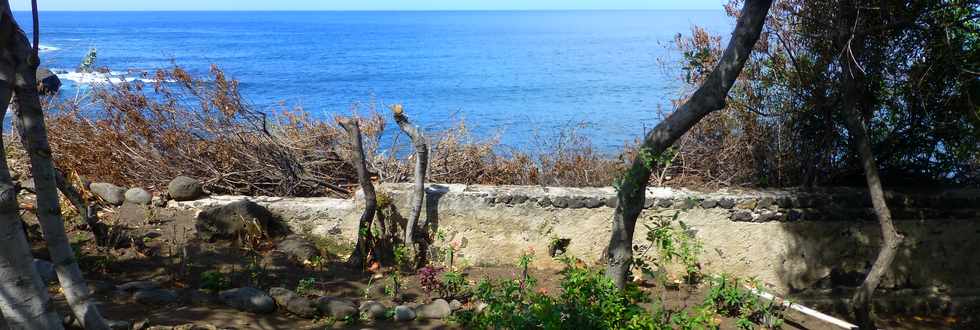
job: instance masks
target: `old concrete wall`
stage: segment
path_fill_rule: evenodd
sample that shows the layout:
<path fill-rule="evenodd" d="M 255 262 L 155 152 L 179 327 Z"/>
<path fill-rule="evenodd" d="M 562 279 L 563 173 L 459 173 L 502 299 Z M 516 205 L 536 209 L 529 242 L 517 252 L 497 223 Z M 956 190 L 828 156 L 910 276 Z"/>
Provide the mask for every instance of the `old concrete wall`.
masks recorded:
<path fill-rule="evenodd" d="M 651 187 L 642 221 L 649 221 L 653 216 L 679 214 L 679 220 L 691 226 L 704 245 L 702 260 L 707 271 L 757 277 L 777 293 L 792 294 L 858 283 L 878 250 L 879 230 L 866 193 L 855 189 L 698 192 Z M 513 264 L 521 253 L 533 248 L 539 267 L 558 267 L 546 254 L 552 237 L 570 239 L 569 253 L 589 262 L 598 262 L 608 240 L 615 196 L 612 188 L 572 188 L 454 185 L 429 185 L 423 221 L 429 223 L 431 232 L 442 231 L 448 240 L 461 243 L 463 259 L 472 264 Z M 888 192 L 888 198 L 899 229 L 907 238 L 883 284 L 885 290 L 924 290 L 928 292 L 980 291 L 980 189 L 912 193 Z M 344 242 L 354 241 L 362 201 L 356 199 L 250 197 L 283 217 L 294 230 L 328 237 Z M 379 190 L 391 197 L 397 213 L 407 214 L 410 194 L 407 185 L 385 184 Z M 171 202 L 171 207 L 196 208 L 225 203 L 245 197 L 217 196 L 192 202 Z M 635 244 L 644 244 L 645 228 L 638 225 Z"/>

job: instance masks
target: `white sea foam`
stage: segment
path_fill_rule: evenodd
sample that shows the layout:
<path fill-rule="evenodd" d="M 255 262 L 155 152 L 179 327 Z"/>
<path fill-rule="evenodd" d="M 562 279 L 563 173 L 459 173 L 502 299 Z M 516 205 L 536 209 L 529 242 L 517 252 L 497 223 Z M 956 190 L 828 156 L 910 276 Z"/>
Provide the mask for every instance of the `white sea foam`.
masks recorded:
<path fill-rule="evenodd" d="M 47 45 L 42 45 L 39 45 L 39 52 L 48 52 L 57 51 L 61 49 L 61 48 L 53 46 Z"/>
<path fill-rule="evenodd" d="M 107 73 L 97 72 L 80 72 L 64 70 L 53 70 L 60 79 L 71 81 L 80 84 L 88 84 L 92 85 L 105 84 L 118 84 L 124 82 L 132 82 L 138 80 L 145 83 L 156 83 L 156 79 L 127 76 L 125 72 L 112 71 Z M 166 82 L 176 82 L 172 80 L 165 81 Z"/>

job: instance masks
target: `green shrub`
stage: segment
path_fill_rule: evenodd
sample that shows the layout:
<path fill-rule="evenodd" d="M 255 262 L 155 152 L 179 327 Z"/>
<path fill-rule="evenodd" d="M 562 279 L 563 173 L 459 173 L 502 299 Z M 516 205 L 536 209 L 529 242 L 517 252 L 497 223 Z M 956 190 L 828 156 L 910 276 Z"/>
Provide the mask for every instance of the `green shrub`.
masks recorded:
<path fill-rule="evenodd" d="M 216 292 L 228 289 L 230 288 L 230 281 L 227 275 L 221 272 L 215 271 L 207 271 L 201 274 L 201 288 L 209 291 Z"/>

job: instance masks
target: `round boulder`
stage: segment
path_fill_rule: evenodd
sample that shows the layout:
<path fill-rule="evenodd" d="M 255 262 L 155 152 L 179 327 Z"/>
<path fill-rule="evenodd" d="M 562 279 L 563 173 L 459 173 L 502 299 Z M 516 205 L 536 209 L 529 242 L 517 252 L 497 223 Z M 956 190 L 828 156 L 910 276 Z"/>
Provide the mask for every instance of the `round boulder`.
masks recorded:
<path fill-rule="evenodd" d="M 415 311 L 411 308 L 407 306 L 403 305 L 395 306 L 394 313 L 394 317 L 393 317 L 395 321 L 410 321 L 415 319 L 416 315 Z"/>
<path fill-rule="evenodd" d="M 274 287 L 269 290 L 269 294 L 273 297 L 279 307 L 288 311 L 300 317 L 313 319 L 317 314 L 317 307 L 311 300 L 301 296 L 290 290 L 280 287 Z"/>
<path fill-rule="evenodd" d="M 152 196 L 149 192 L 144 189 L 140 188 L 131 188 L 125 192 L 124 196 L 126 202 L 139 205 L 149 205 L 152 200 Z"/>
<path fill-rule="evenodd" d="M 277 244 L 277 250 L 281 251 L 286 254 L 292 257 L 297 261 L 302 262 L 311 260 L 315 257 L 320 256 L 320 253 L 315 244 L 299 235 L 289 235 Z"/>
<path fill-rule="evenodd" d="M 90 184 L 90 190 L 102 199 L 107 203 L 113 205 L 122 205 L 125 200 L 125 195 L 126 191 L 125 189 L 110 183 L 98 182 Z"/>
<path fill-rule="evenodd" d="M 351 301 L 326 297 L 322 297 L 317 300 L 317 308 L 322 315 L 330 316 L 336 319 L 343 319 L 350 316 L 358 314 L 358 308 Z"/>
<path fill-rule="evenodd" d="M 216 238 L 235 238 L 245 236 L 266 236 L 275 237 L 281 235 L 285 230 L 285 226 L 268 210 L 264 207 L 246 199 L 242 199 L 225 205 L 212 207 L 204 210 L 199 213 L 196 220 L 196 230 L 204 238 L 210 240 Z"/>
<path fill-rule="evenodd" d="M 226 290 L 219 293 L 219 298 L 225 305 L 239 310 L 256 313 L 270 313 L 275 311 L 276 307 L 276 303 L 273 298 L 261 290 L 249 287 Z"/>
<path fill-rule="evenodd" d="M 57 93 L 60 88 L 62 84 L 60 80 L 56 74 L 49 69 L 44 67 L 38 67 L 36 71 L 36 80 L 38 85 L 37 88 L 38 92 L 43 95 L 48 95 Z"/>
<path fill-rule="evenodd" d="M 443 319 L 449 316 L 452 312 L 450 304 L 446 300 L 438 299 L 430 303 L 420 306 L 416 309 L 417 317 L 421 319 Z"/>
<path fill-rule="evenodd" d="M 171 181 L 168 185 L 168 194 L 173 200 L 180 201 L 186 201 L 195 200 L 205 195 L 203 189 L 201 182 L 192 178 L 184 176 L 178 176 Z"/>

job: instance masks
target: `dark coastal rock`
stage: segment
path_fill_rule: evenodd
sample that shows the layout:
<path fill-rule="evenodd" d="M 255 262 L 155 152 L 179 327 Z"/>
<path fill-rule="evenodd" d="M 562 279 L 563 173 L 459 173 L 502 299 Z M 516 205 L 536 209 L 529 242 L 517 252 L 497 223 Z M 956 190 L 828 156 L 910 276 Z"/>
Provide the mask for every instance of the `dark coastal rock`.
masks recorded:
<path fill-rule="evenodd" d="M 99 197 L 109 204 L 119 206 L 117 205 L 122 205 L 125 200 L 125 189 L 110 183 L 99 182 L 90 184 L 90 190 Z"/>
<path fill-rule="evenodd" d="M 264 207 L 246 199 L 242 199 L 222 206 L 211 207 L 199 213 L 196 220 L 196 229 L 201 236 L 209 240 L 217 238 L 236 238 L 242 235 L 267 235 L 273 237 L 281 235 L 285 230 L 285 226 L 280 223 L 278 218 Z"/>
<path fill-rule="evenodd" d="M 178 176 L 171 181 L 168 185 L 168 194 L 173 200 L 180 201 L 186 201 L 195 200 L 205 195 L 204 193 L 202 185 L 199 180 L 184 176 Z"/>
<path fill-rule="evenodd" d="M 37 91 L 43 95 L 49 95 L 57 93 L 62 84 L 57 75 L 49 69 L 44 67 L 38 67 L 36 71 Z"/>
<path fill-rule="evenodd" d="M 149 205 L 152 200 L 152 196 L 149 192 L 144 189 L 140 188 L 132 188 L 125 191 L 124 196 L 126 202 L 139 205 Z"/>
<path fill-rule="evenodd" d="M 225 305 L 239 310 L 256 313 L 270 313 L 275 311 L 276 307 L 276 303 L 273 298 L 261 290 L 249 287 L 226 290 L 219 293 L 219 298 Z"/>

